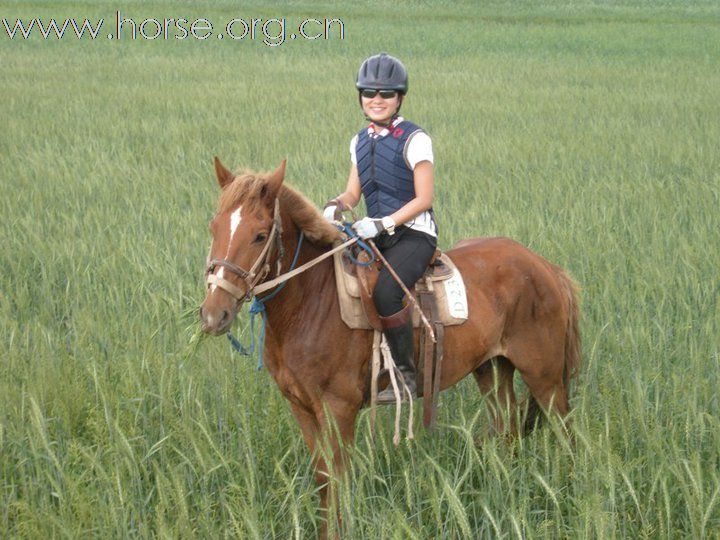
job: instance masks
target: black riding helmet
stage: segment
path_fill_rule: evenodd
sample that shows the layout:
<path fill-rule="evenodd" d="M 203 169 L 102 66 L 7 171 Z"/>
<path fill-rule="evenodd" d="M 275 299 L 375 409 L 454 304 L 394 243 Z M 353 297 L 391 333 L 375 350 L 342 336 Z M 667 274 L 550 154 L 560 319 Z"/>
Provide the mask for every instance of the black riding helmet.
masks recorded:
<path fill-rule="evenodd" d="M 382 52 L 366 59 L 361 65 L 356 78 L 356 87 L 358 90 L 358 100 L 362 107 L 362 103 L 360 93 L 363 89 L 394 90 L 400 94 L 398 108 L 393 118 L 396 117 L 401 107 L 403 98 L 408 90 L 408 77 L 406 69 L 400 60 L 384 52 Z"/>
<path fill-rule="evenodd" d="M 362 64 L 359 70 L 356 81 L 356 88 L 360 90 L 364 89 L 395 90 L 404 95 L 408 92 L 408 77 L 406 69 L 400 60 L 383 52 L 367 58 Z"/>

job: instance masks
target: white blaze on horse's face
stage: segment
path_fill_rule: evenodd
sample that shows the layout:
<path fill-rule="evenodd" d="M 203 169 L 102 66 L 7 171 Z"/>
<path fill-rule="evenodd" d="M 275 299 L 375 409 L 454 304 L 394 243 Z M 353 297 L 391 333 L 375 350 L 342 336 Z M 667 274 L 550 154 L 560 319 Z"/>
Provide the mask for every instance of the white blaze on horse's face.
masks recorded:
<path fill-rule="evenodd" d="M 231 214 L 230 227 L 230 244 L 232 241 L 232 239 L 240 223 L 242 218 L 241 216 L 242 206 L 240 206 Z"/>
<path fill-rule="evenodd" d="M 224 259 L 228 260 L 230 255 L 233 239 L 242 219 L 241 213 L 242 211 L 242 206 L 240 206 L 235 210 L 233 211 L 230 217 L 230 229 L 228 243 L 226 253 Z M 218 277 L 225 278 L 225 268 L 222 266 L 218 272 Z M 212 284 L 210 288 L 210 292 L 214 292 L 218 285 Z"/>

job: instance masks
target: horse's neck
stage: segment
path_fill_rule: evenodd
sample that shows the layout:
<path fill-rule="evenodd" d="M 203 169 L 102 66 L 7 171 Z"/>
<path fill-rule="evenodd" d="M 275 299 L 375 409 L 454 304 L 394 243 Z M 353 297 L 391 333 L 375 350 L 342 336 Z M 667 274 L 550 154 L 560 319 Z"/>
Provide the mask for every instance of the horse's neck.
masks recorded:
<path fill-rule="evenodd" d="M 326 314 L 330 311 L 323 305 L 332 301 L 336 290 L 332 256 L 301 273 L 289 279 L 275 297 L 267 301 L 266 306 L 268 321 L 268 331 L 272 332 L 273 338 L 281 344 L 287 340 L 299 337 L 307 340 L 315 331 L 319 332 L 324 321 L 323 312 Z M 299 237 L 299 231 L 295 224 L 283 224 L 284 230 L 282 237 L 284 256 L 281 272 L 290 271 L 290 266 L 297 249 Z M 312 244 L 305 238 L 302 244 L 295 267 L 299 267 L 332 248 L 319 248 Z"/>

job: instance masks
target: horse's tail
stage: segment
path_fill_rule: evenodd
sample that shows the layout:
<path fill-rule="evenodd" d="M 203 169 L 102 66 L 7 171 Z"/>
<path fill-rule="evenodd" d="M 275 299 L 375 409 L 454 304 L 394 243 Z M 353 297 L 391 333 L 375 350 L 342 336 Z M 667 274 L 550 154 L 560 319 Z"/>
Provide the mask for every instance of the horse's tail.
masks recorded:
<path fill-rule="evenodd" d="M 579 286 L 566 271 L 557 266 L 553 265 L 553 269 L 558 279 L 568 315 L 566 323 L 563 374 L 563 384 L 567 396 L 569 399 L 569 386 L 572 380 L 576 379 L 579 375 L 581 360 L 581 343 L 579 327 L 579 302 L 578 297 L 580 290 Z M 527 406 L 527 410 L 523 430 L 525 434 L 529 434 L 542 420 L 542 409 L 536 400 L 530 394 Z"/>
<path fill-rule="evenodd" d="M 581 364 L 581 340 L 579 326 L 579 302 L 578 297 L 580 289 L 578 285 L 566 271 L 559 267 L 555 267 L 555 272 L 560 282 L 560 286 L 565 299 L 568 316 L 566 325 L 563 380 L 566 391 L 569 393 L 569 384 L 579 376 Z"/>

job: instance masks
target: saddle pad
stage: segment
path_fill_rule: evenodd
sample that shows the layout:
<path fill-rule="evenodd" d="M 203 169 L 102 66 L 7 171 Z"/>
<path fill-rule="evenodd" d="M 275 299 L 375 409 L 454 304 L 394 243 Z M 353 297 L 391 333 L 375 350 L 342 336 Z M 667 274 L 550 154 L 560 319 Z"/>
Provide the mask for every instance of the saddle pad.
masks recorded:
<path fill-rule="evenodd" d="M 336 285 L 340 307 L 341 317 L 348 327 L 352 329 L 373 329 L 370 324 L 364 311 L 360 297 L 360 284 L 357 276 L 350 274 L 343 260 L 343 252 L 341 251 L 333 255 L 335 273 Z"/>
<path fill-rule="evenodd" d="M 468 319 L 468 307 L 465 287 L 461 274 L 447 254 L 443 253 L 441 257 L 444 264 L 452 268 L 452 274 L 444 278 L 427 280 L 422 286 L 434 291 L 441 323 L 445 326 L 460 325 Z M 372 329 L 363 308 L 360 296 L 360 284 L 356 275 L 350 273 L 350 268 L 343 258 L 342 251 L 333 255 L 334 261 L 336 282 L 342 320 L 352 329 Z M 413 326 L 417 328 L 422 324 L 417 310 L 413 310 Z"/>
<path fill-rule="evenodd" d="M 453 271 L 449 278 L 441 280 L 434 280 L 431 278 L 426 280 L 424 286 L 434 292 L 438 315 L 443 326 L 451 326 L 461 324 L 467 320 L 468 316 L 468 306 L 465 286 L 460 272 L 444 253 L 443 256 L 443 262 L 450 265 Z M 413 310 L 413 326 L 417 328 L 423 325 L 417 310 Z"/>

